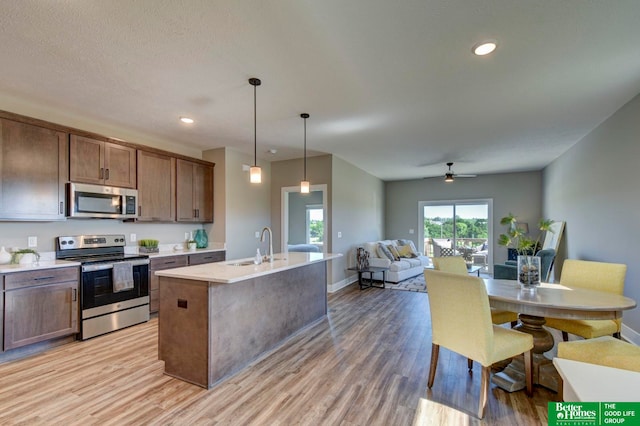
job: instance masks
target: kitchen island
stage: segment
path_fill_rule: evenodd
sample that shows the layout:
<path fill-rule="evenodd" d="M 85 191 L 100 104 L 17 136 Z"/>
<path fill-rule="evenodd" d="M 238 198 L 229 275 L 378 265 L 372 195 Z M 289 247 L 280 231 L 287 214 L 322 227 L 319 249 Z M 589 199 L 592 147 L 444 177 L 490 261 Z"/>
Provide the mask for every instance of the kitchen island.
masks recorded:
<path fill-rule="evenodd" d="M 275 253 L 273 261 L 255 265 L 252 259 L 235 260 L 157 271 L 160 278 L 159 358 L 165 362 L 165 374 L 208 388 L 238 372 L 261 356 L 276 348 L 295 333 L 326 316 L 327 310 L 327 262 L 341 254 L 305 253 Z"/>

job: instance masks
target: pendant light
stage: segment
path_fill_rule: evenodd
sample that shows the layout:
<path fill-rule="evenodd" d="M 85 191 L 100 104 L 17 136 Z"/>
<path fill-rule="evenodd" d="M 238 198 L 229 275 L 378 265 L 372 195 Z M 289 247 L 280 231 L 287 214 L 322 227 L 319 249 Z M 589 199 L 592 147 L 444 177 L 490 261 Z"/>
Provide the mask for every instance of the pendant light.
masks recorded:
<path fill-rule="evenodd" d="M 261 80 L 257 78 L 251 78 L 247 81 L 254 87 L 254 165 L 250 169 L 250 183 L 261 183 L 261 168 L 257 164 L 257 124 L 256 93 L 256 87 L 261 85 Z"/>
<path fill-rule="evenodd" d="M 303 113 L 299 116 L 304 119 L 304 172 L 303 179 L 300 186 L 300 192 L 305 194 L 309 193 L 310 189 L 310 184 L 306 176 L 307 163 L 306 152 L 306 120 L 311 116 L 307 113 Z"/>

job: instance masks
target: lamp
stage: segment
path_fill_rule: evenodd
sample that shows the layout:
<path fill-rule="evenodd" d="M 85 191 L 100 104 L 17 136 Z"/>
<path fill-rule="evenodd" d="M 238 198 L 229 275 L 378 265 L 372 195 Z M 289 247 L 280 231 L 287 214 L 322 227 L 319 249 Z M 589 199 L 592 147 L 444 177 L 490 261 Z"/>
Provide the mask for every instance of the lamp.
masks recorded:
<path fill-rule="evenodd" d="M 257 78 L 251 78 L 247 81 L 254 87 L 254 165 L 250 169 L 250 183 L 261 183 L 261 168 L 257 164 L 257 137 L 256 98 L 256 87 L 261 85 L 261 80 Z"/>
<path fill-rule="evenodd" d="M 309 193 L 310 189 L 310 184 L 306 176 L 307 161 L 306 156 L 306 120 L 311 116 L 307 113 L 303 113 L 299 116 L 304 119 L 304 170 L 303 179 L 300 186 L 300 192 L 305 194 Z"/>

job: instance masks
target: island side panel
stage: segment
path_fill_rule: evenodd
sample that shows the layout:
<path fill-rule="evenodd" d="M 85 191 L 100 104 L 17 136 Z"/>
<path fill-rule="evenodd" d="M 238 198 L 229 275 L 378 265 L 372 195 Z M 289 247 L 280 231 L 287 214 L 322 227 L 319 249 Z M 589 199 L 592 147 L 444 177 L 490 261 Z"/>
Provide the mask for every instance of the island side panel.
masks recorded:
<path fill-rule="evenodd" d="M 210 362 L 209 381 L 210 387 L 221 380 L 239 371 L 261 355 L 277 346 L 297 331 L 325 316 L 327 311 L 326 262 L 319 262 L 304 266 L 231 284 L 211 283 L 209 297 L 211 321 L 210 326 Z"/>
<path fill-rule="evenodd" d="M 159 285 L 160 289 L 159 340 L 159 359 L 165 361 L 165 374 L 208 388 L 208 376 L 207 372 L 209 359 L 208 348 L 208 326 L 209 322 L 208 289 L 208 282 L 203 282 L 174 278 L 160 277 Z"/>

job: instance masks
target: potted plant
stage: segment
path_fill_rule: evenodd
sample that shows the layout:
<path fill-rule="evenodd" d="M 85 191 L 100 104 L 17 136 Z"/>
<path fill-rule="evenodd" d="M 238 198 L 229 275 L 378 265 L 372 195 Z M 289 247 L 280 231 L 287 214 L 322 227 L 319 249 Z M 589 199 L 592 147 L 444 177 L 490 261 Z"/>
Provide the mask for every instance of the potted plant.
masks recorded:
<path fill-rule="evenodd" d="M 159 252 L 159 250 L 158 245 L 159 241 L 154 239 L 141 239 L 138 241 L 139 245 L 139 252 L 142 253 L 155 253 Z"/>
<path fill-rule="evenodd" d="M 33 249 L 28 248 L 26 249 L 11 250 L 11 259 L 10 264 L 30 264 L 39 262 L 40 255 L 37 251 Z"/>
<path fill-rule="evenodd" d="M 540 238 L 543 232 L 552 232 L 551 227 L 554 221 L 547 219 L 541 219 L 538 224 L 539 233 L 536 239 L 529 237 L 523 228 L 518 226 L 517 219 L 511 212 L 509 215 L 504 217 L 500 220 L 500 224 L 508 227 L 506 233 L 499 235 L 498 244 L 515 249 L 518 254 L 518 281 L 525 287 L 533 287 L 540 284 L 540 257 L 534 256 L 539 246 Z"/>
<path fill-rule="evenodd" d="M 190 238 L 187 242 L 187 246 L 189 250 L 194 251 L 196 250 L 197 246 L 197 244 L 195 240 L 191 239 Z"/>

